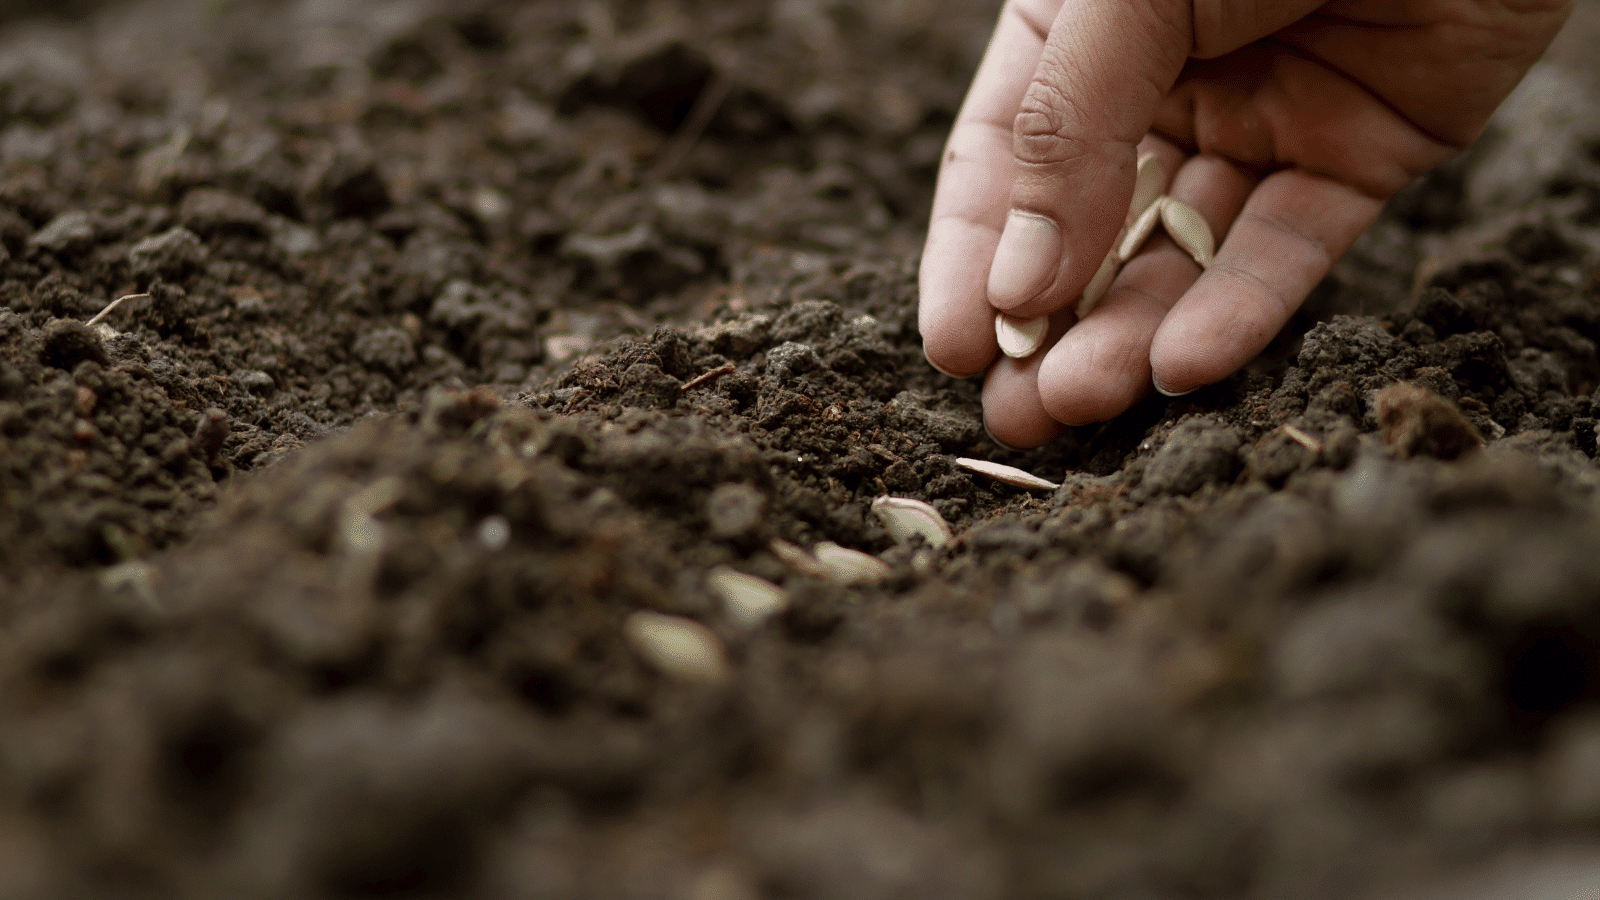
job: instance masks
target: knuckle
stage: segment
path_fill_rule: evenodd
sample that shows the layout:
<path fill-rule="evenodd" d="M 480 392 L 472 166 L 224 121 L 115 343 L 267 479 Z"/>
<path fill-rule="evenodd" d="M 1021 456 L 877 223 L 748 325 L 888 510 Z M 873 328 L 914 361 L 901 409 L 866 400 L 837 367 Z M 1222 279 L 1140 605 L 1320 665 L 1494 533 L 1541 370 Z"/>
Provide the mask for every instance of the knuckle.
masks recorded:
<path fill-rule="evenodd" d="M 1065 92 L 1045 81 L 1035 81 L 1026 92 L 1013 127 L 1014 153 L 1020 163 L 1037 166 L 1057 166 L 1070 163 L 1086 155 L 1081 109 Z"/>

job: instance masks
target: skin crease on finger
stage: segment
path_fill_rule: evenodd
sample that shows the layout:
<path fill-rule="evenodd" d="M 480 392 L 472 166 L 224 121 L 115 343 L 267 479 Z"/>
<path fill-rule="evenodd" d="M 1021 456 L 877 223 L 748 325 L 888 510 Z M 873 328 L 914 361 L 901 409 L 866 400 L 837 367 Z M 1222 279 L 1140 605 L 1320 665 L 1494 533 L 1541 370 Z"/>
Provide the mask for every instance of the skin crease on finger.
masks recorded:
<path fill-rule="evenodd" d="M 1148 127 L 1188 151 L 1222 158 L 1260 181 L 1205 276 L 1192 281 L 1155 329 L 1123 336 L 1073 359 L 1077 338 L 1053 325 L 1044 351 L 1028 361 L 1001 361 L 985 388 L 985 420 L 996 437 L 1021 447 L 1046 441 L 1092 406 L 1096 420 L 1115 416 L 1150 389 L 1149 383 L 1114 402 L 1074 405 L 1061 398 L 1125 376 L 1116 360 L 1128 358 L 1128 344 L 1143 341 L 1151 375 L 1176 394 L 1225 378 L 1268 343 L 1318 280 L 1375 217 L 1385 197 L 1474 141 L 1494 109 L 1553 38 L 1572 7 L 1570 0 L 1479 2 L 1468 0 L 1336 0 L 1330 4 L 1144 0 L 1107 10 L 1091 0 L 1013 0 L 1001 18 L 1026 20 L 997 36 L 964 108 L 980 112 L 984 128 L 958 125 L 950 146 L 975 146 L 977 133 L 989 128 L 981 151 L 942 171 L 923 272 L 922 324 L 929 358 L 963 375 L 994 357 L 993 305 L 983 300 L 997 287 L 1025 293 L 1028 271 L 1003 277 L 990 272 L 993 260 L 1038 271 L 1027 255 L 1059 256 L 1050 285 L 1008 311 L 1026 319 L 1076 304 L 1068 289 L 1105 251 L 1078 246 L 1110 222 L 1082 231 L 1069 222 L 1055 242 L 1043 228 L 994 251 L 1014 209 L 1059 221 L 1054 209 L 1125 209 L 1112 202 L 1132 147 L 1116 149 L 1137 109 L 1086 109 L 1087 119 L 1051 131 L 1028 123 L 1023 95 L 1055 97 L 1069 109 L 1118 82 L 1132 86 L 1131 71 L 1164 72 L 1169 60 L 1149 41 L 1180 34 L 1188 56 L 1150 102 Z M 994 141 L 1006 107 L 1017 110 L 1017 147 L 1036 159 L 1075 160 L 1067 170 L 1039 170 L 1006 157 Z M 1038 65 L 1026 78 L 1039 82 L 1024 91 L 1017 81 L 1024 65 Z M 1086 185 L 1093 172 L 1114 172 L 1120 177 Z M 963 255 L 951 258 L 952 235 L 962 235 Z M 1096 196 L 1093 204 L 1071 203 L 1082 189 Z M 1039 378 L 1029 399 L 1024 374 Z"/>

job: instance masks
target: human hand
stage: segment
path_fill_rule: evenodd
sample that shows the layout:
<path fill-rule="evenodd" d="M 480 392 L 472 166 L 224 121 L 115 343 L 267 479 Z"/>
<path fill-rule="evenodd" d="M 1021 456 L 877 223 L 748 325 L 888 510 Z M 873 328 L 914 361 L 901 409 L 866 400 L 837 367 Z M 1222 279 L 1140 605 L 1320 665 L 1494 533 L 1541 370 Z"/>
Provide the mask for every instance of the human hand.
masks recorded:
<path fill-rule="evenodd" d="M 1261 351 L 1397 189 L 1468 146 L 1554 36 L 1573 7 L 1570 0 L 1008 0 L 945 150 L 920 275 L 919 323 L 929 362 L 958 378 L 989 370 L 983 389 L 985 424 L 996 439 L 1020 448 L 1044 444 L 1064 427 L 1114 418 L 1156 387 L 1173 396 L 1225 378 Z M 1105 298 L 1079 322 L 1075 302 L 1117 238 L 1132 197 L 1136 159 L 1153 152 L 1171 178 L 1163 191 L 1200 211 L 1219 241 L 1207 270 L 1163 236 L 1125 264 Z M 1026 319 L 1050 317 L 1043 348 L 1025 360 L 996 356 L 995 311 Z"/>

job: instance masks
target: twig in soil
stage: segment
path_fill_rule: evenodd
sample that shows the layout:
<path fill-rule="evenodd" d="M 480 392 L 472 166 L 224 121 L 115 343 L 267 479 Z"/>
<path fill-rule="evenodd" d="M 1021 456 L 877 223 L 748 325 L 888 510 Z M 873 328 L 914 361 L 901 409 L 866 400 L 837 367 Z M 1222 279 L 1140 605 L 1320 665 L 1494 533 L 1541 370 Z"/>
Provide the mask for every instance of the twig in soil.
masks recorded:
<path fill-rule="evenodd" d="M 137 299 L 147 299 L 151 295 L 147 293 L 136 293 L 121 296 L 115 299 L 87 322 L 85 327 L 92 327 L 98 323 L 125 301 Z"/>
<path fill-rule="evenodd" d="M 717 72 L 701 91 L 688 115 L 656 163 L 642 178 L 642 186 L 649 186 L 667 178 L 685 158 L 731 92 L 733 82 Z"/>
<path fill-rule="evenodd" d="M 1280 427 L 1286 435 L 1309 450 L 1315 455 L 1321 455 L 1323 448 L 1321 441 L 1292 425 L 1285 424 Z"/>
<path fill-rule="evenodd" d="M 705 372 L 680 386 L 680 391 L 685 392 L 726 375 L 731 374 L 737 369 L 734 363 L 728 362 Z"/>

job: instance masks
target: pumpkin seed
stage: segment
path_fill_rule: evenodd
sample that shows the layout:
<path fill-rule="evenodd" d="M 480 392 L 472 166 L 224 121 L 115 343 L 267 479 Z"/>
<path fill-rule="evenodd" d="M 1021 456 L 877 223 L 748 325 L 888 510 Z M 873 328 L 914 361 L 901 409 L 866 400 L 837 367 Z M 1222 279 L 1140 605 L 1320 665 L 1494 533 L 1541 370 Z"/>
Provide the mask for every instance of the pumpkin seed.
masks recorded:
<path fill-rule="evenodd" d="M 1077 315 L 1081 319 L 1087 316 L 1098 304 L 1108 290 L 1120 268 L 1120 262 L 1115 251 L 1111 251 L 1107 256 L 1081 295 L 1077 309 Z"/>
<path fill-rule="evenodd" d="M 707 587 L 722 601 L 729 616 L 738 626 L 745 628 L 756 628 L 773 616 L 782 612 L 789 606 L 789 597 L 784 589 L 761 578 L 738 571 L 728 566 L 717 566 L 708 573 L 706 580 Z"/>
<path fill-rule="evenodd" d="M 1135 186 L 1127 217 L 1129 223 L 1138 220 L 1160 197 L 1166 181 L 1166 174 L 1156 154 L 1150 153 L 1138 158 Z"/>
<path fill-rule="evenodd" d="M 799 546 L 781 539 L 773 539 L 770 543 L 770 549 L 777 558 L 799 574 L 811 576 L 828 577 L 830 572 L 809 553 Z"/>
<path fill-rule="evenodd" d="M 684 618 L 643 610 L 631 613 L 624 622 L 624 637 L 644 661 L 670 678 L 691 683 L 714 684 L 725 682 L 732 675 L 722 644 L 711 631 L 698 623 Z"/>
<path fill-rule="evenodd" d="M 1169 198 L 1161 197 L 1153 202 L 1135 221 L 1130 227 L 1126 236 L 1117 249 L 1117 257 L 1123 261 L 1130 259 L 1137 253 L 1140 246 L 1150 237 L 1162 215 L 1162 211 Z"/>
<path fill-rule="evenodd" d="M 924 502 L 912 499 L 881 496 L 872 501 L 872 509 L 895 540 L 902 542 L 910 540 L 913 536 L 920 535 L 932 547 L 941 547 L 952 538 L 952 530 L 935 508 Z"/>
<path fill-rule="evenodd" d="M 1023 488 L 1043 490 L 1055 490 L 1061 486 L 1017 468 L 987 461 L 967 458 L 958 458 L 955 463 L 960 467 L 986 476 L 1004 483 Z"/>
<path fill-rule="evenodd" d="M 1169 197 L 1162 202 L 1160 214 L 1165 229 L 1177 244 L 1187 252 L 1204 269 L 1209 267 L 1215 252 L 1214 238 L 1209 226 L 1199 212 L 1187 204 Z"/>
<path fill-rule="evenodd" d="M 816 561 L 826 568 L 831 578 L 841 584 L 853 586 L 875 583 L 888 577 L 893 571 L 887 564 L 872 555 L 828 541 L 817 543 L 814 549 Z"/>
<path fill-rule="evenodd" d="M 1021 319 L 1002 313 L 998 313 L 995 320 L 996 335 L 1000 347 L 1007 356 L 1023 360 L 1035 353 L 1043 341 L 1049 324 L 1048 318 Z"/>

